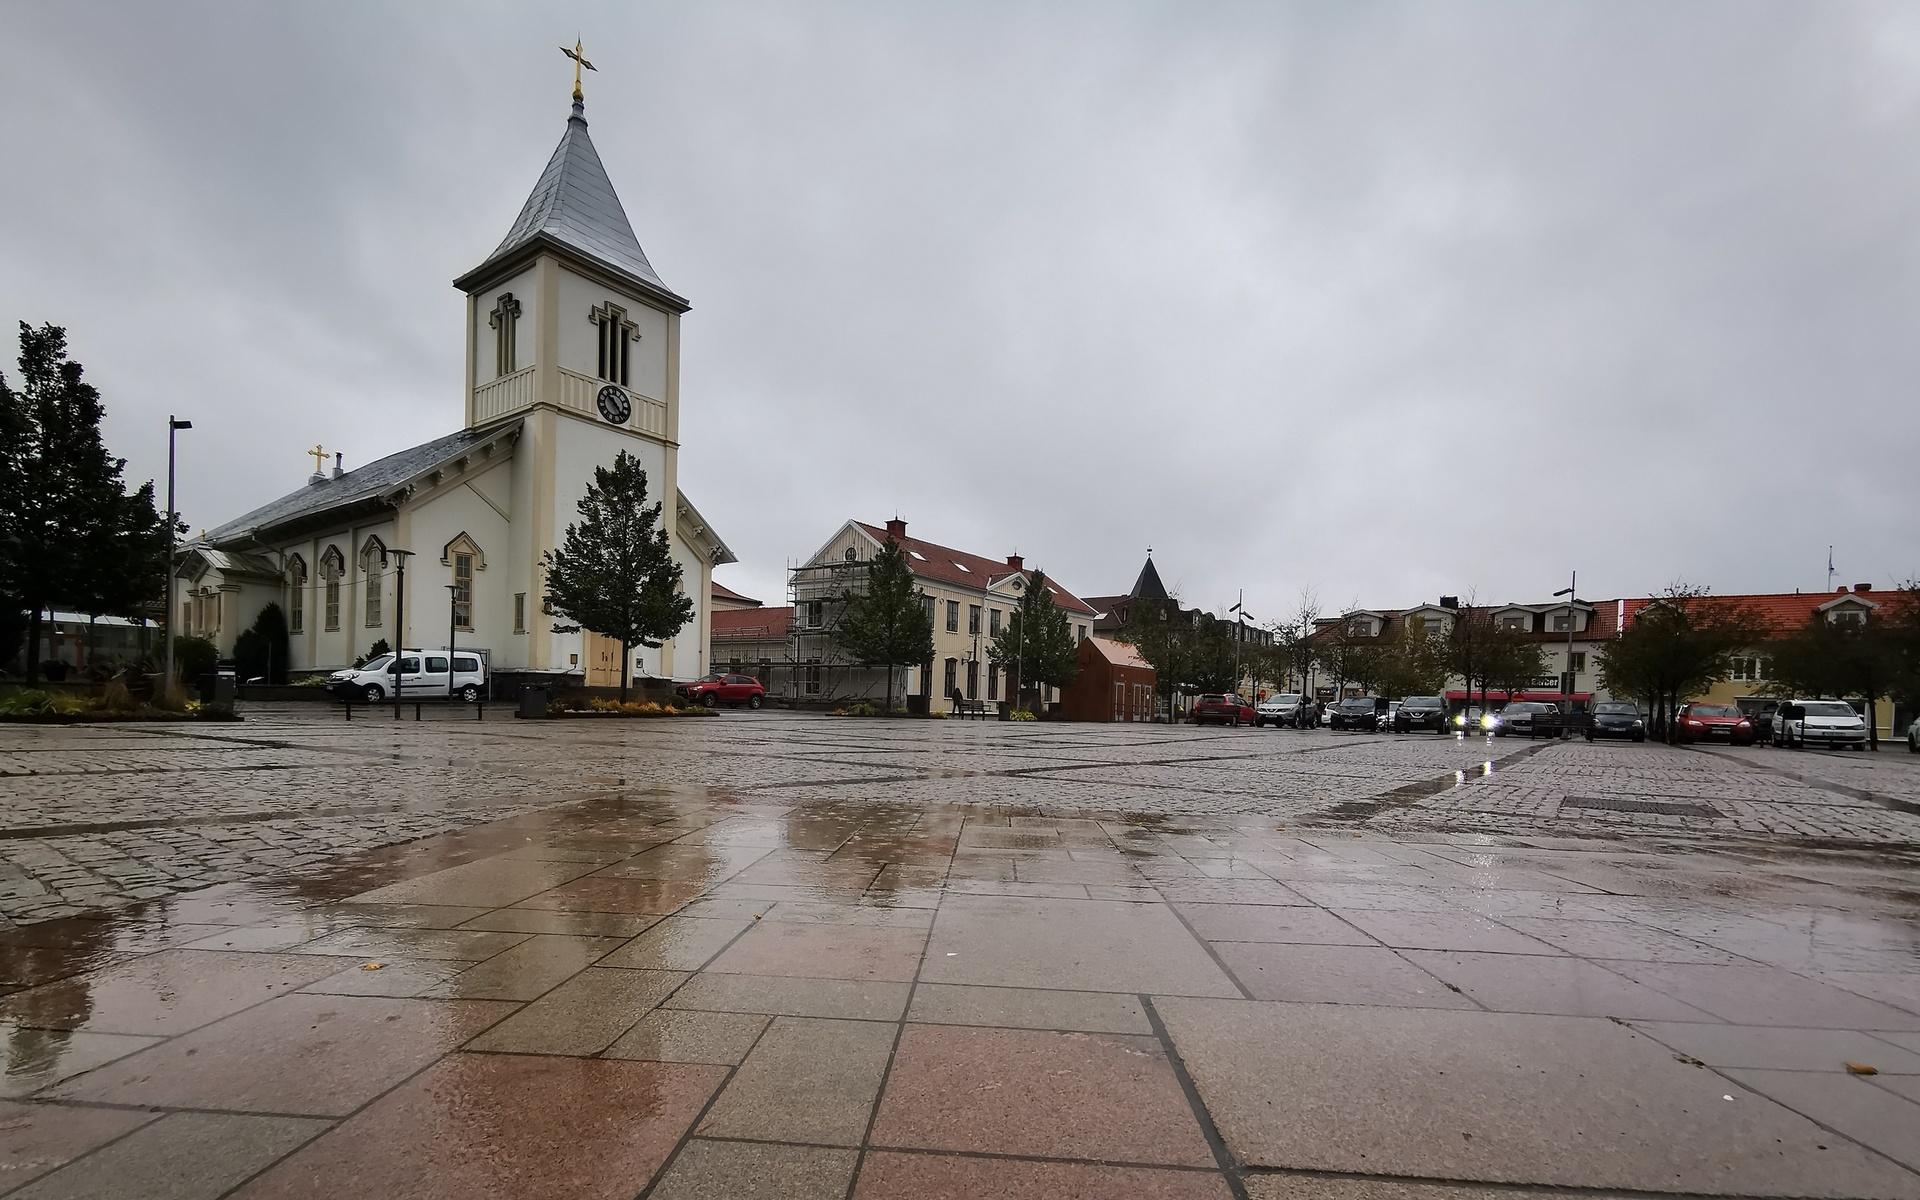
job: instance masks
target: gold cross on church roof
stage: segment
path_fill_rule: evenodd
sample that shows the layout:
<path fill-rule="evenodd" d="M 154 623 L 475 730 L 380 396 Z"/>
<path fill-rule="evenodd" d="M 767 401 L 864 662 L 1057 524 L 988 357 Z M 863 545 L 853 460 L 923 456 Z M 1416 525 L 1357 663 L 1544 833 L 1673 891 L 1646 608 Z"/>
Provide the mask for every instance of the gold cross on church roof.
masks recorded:
<path fill-rule="evenodd" d="M 315 474 L 324 474 L 324 464 L 326 453 L 319 443 L 314 448 L 306 452 L 304 452 L 316 458 Z"/>
<path fill-rule="evenodd" d="M 577 39 L 575 47 L 571 49 L 561 46 L 562 54 L 574 61 L 575 69 L 572 98 L 576 103 L 583 102 L 581 70 L 597 70 L 592 63 L 583 57 L 583 44 Z"/>

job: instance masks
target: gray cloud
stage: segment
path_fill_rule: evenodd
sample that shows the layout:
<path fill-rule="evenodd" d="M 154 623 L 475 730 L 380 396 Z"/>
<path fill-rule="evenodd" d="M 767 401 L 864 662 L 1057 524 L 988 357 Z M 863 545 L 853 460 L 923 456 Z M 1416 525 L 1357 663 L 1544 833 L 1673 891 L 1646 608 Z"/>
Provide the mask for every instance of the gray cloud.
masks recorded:
<path fill-rule="evenodd" d="M 1330 603 L 1400 604 L 1473 588 L 1484 598 L 1539 598 L 1578 565 L 1587 595 L 1634 594 L 1682 577 L 1730 591 L 1821 587 L 1829 541 L 1847 578 L 1886 584 L 1920 570 L 1916 311 L 1920 311 L 1919 11 L 1897 4 L 799 5 L 595 6 L 555 19 L 509 6 L 33 5 L 6 0 L 0 56 L 0 316 L 64 323 L 110 405 L 109 437 L 141 479 L 163 470 L 162 416 L 193 416 L 181 494 L 188 519 L 208 526 L 299 483 L 316 440 L 362 463 L 459 423 L 461 310 L 447 281 L 493 249 L 562 131 L 568 78 L 554 44 L 586 37 L 592 132 L 650 258 L 695 307 L 684 329 L 682 483 L 744 559 L 722 578 L 773 599 L 786 561 L 810 553 L 845 517 L 907 516 L 918 534 L 989 554 L 1018 550 L 1087 594 L 1127 587 L 1147 543 L 1188 599 L 1278 617 L 1304 585 Z"/>

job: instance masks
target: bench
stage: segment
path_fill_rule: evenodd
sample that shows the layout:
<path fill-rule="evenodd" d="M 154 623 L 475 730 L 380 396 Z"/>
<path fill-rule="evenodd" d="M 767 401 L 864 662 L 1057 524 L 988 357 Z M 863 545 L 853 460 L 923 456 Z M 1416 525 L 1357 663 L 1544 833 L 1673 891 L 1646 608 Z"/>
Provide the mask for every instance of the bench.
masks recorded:
<path fill-rule="evenodd" d="M 962 717 L 976 716 L 984 720 L 988 710 L 986 701 L 969 699 L 960 691 L 956 689 L 950 698 L 955 714 Z"/>

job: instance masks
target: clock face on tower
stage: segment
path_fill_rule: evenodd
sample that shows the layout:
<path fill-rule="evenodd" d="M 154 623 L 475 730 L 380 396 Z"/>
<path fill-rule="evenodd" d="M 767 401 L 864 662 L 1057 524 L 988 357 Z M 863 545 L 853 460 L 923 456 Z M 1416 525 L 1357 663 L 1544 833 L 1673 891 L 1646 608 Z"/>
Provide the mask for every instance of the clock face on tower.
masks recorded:
<path fill-rule="evenodd" d="M 610 423 L 625 424 L 631 415 L 631 402 L 625 391 L 615 384 L 607 384 L 600 389 L 597 395 L 597 406 L 602 417 Z"/>

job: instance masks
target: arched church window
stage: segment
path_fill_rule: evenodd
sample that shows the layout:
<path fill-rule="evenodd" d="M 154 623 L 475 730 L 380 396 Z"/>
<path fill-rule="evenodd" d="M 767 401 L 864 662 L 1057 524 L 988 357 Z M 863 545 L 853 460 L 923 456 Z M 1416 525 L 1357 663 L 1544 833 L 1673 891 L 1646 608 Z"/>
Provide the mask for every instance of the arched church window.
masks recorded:
<path fill-rule="evenodd" d="M 475 541 L 463 531 L 443 548 L 443 563 L 450 566 L 454 590 L 452 602 L 452 620 L 457 629 L 471 631 L 474 627 L 474 574 L 485 567 L 484 555 Z"/>
<path fill-rule="evenodd" d="M 341 577 L 344 573 L 344 559 L 337 547 L 329 546 L 320 561 L 320 573 L 324 582 L 324 629 L 334 631 L 340 628 Z"/>
<path fill-rule="evenodd" d="M 639 339 L 638 327 L 627 319 L 623 309 L 609 302 L 595 307 L 591 310 L 589 320 L 598 328 L 598 378 L 625 386 L 629 385 L 630 343 Z"/>
<path fill-rule="evenodd" d="M 303 558 L 296 553 L 289 558 L 286 569 L 286 575 L 289 591 L 289 632 L 294 633 L 304 632 L 305 602 L 305 589 L 308 578 L 308 570 Z"/>
<path fill-rule="evenodd" d="M 377 536 L 369 536 L 363 544 L 359 558 L 364 582 L 364 595 L 363 599 L 364 623 L 367 627 L 376 628 L 383 624 L 383 577 L 387 563 L 386 547 Z"/>
<path fill-rule="evenodd" d="M 489 326 L 495 330 L 496 376 L 504 376 L 516 370 L 516 339 L 517 321 L 521 311 L 521 303 L 509 292 L 500 294 L 496 306 L 489 315 Z"/>

